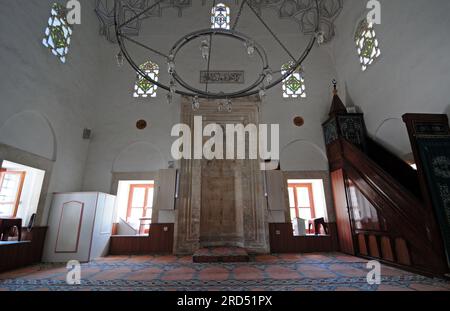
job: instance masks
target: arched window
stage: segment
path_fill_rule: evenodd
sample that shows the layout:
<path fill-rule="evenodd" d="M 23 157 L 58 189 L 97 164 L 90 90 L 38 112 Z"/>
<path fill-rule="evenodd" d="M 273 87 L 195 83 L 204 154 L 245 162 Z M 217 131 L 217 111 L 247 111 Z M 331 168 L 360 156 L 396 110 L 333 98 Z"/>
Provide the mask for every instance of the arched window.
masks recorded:
<path fill-rule="evenodd" d="M 230 13 L 230 8 L 225 5 L 221 3 L 220 3 L 213 7 L 212 10 L 212 14 L 211 18 L 212 24 L 212 29 L 224 29 L 229 30 L 230 28 L 230 20 L 231 22 Z"/>
<path fill-rule="evenodd" d="M 369 65 L 370 65 L 379 57 L 381 53 L 375 31 L 374 31 L 372 23 L 368 23 L 367 19 L 363 19 L 359 24 L 355 34 L 355 41 L 357 49 L 358 54 L 360 58 L 360 62 L 362 66 L 362 70 L 365 71 Z"/>
<path fill-rule="evenodd" d="M 133 96 L 136 98 L 142 97 L 143 98 L 152 97 L 156 97 L 156 93 L 158 87 L 150 82 L 138 73 L 137 80 L 135 86 L 135 90 Z M 151 61 L 148 61 L 141 65 L 140 64 L 140 69 L 144 72 L 151 78 L 155 81 L 158 81 L 159 75 L 159 66 Z"/>
<path fill-rule="evenodd" d="M 43 45 L 51 50 L 51 52 L 61 60 L 61 62 L 65 63 L 68 52 L 69 47 L 71 40 L 72 31 L 71 26 L 67 23 L 66 8 L 60 4 L 54 3 L 51 10 L 51 15 L 48 21 L 48 26 L 45 31 L 45 37 L 43 40 Z"/>
<path fill-rule="evenodd" d="M 306 92 L 305 81 L 303 75 L 302 69 L 299 67 L 289 76 L 284 80 L 282 84 L 283 92 L 283 98 L 306 98 Z M 295 65 L 291 62 L 290 62 L 282 66 L 282 71 L 280 72 L 284 75 Z"/>

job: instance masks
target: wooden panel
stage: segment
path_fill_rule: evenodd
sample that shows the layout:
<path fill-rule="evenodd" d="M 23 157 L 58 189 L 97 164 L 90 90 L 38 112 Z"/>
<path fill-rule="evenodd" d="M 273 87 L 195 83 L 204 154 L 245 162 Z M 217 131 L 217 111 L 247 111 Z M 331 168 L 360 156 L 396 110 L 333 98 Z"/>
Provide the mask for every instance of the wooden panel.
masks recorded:
<path fill-rule="evenodd" d="M 400 238 L 396 238 L 398 239 L 395 239 L 395 249 L 398 263 L 403 264 L 409 266 L 411 265 L 411 261 L 408 248 L 405 240 Z"/>
<path fill-rule="evenodd" d="M 381 167 L 403 186 L 420 199 L 421 197 L 419 181 L 417 171 L 413 169 L 410 165 L 403 160 L 399 158 L 386 149 L 382 147 L 379 143 L 367 137 L 367 153 L 371 160 Z"/>
<path fill-rule="evenodd" d="M 327 154 L 330 166 L 330 170 L 334 170 L 342 168 L 344 164 L 342 156 L 342 152 L 341 147 L 340 140 L 335 141 L 329 145 L 327 145 Z"/>
<path fill-rule="evenodd" d="M 447 114 L 404 114 L 403 119 L 407 128 L 416 165 L 422 196 L 424 199 L 424 206 L 428 211 L 422 218 L 423 227 L 426 227 L 427 233 L 429 237 L 429 243 L 437 253 L 429 257 L 435 261 L 433 264 L 435 270 L 440 270 L 441 273 L 448 273 L 450 268 L 450 252 L 443 247 L 445 238 L 448 237 L 448 233 L 443 232 L 439 226 L 439 221 L 436 217 L 434 208 L 440 203 L 433 199 L 435 196 L 431 190 L 435 190 L 439 188 L 435 184 L 428 187 L 427 168 L 427 161 L 429 164 L 430 159 L 423 158 L 419 149 L 418 142 L 418 137 L 445 137 L 450 135 L 449 119 Z M 416 262 L 416 254 L 412 251 L 410 246 L 411 256 Z M 447 247 L 450 248 L 450 238 L 447 242 Z M 449 153 L 444 151 L 445 157 Z"/>
<path fill-rule="evenodd" d="M 392 249 L 391 240 L 389 237 L 384 236 L 382 237 L 381 238 L 381 251 L 382 257 L 385 261 L 386 260 L 394 262 L 395 261 Z"/>
<path fill-rule="evenodd" d="M 336 229 L 336 224 L 332 223 L 328 224 L 330 231 L 330 235 L 326 236 L 294 236 L 291 223 L 273 223 L 269 224 L 270 244 L 272 254 L 273 253 L 297 253 L 320 252 L 332 252 L 338 250 L 337 234 Z"/>
<path fill-rule="evenodd" d="M 369 235 L 368 239 L 369 249 L 369 254 L 371 257 L 380 258 L 380 253 L 378 245 L 377 238 L 375 235 Z"/>
<path fill-rule="evenodd" d="M 22 229 L 23 242 L 0 243 L 0 272 L 2 272 L 19 268 L 37 263 L 41 261 L 47 227 L 34 227 L 30 233 L 26 229 Z"/>
<path fill-rule="evenodd" d="M 346 192 L 345 188 L 343 170 L 338 170 L 331 173 L 331 181 L 332 185 L 336 216 L 338 234 L 340 249 L 343 252 L 348 254 L 355 255 L 351 228 L 348 207 L 346 197 Z"/>
<path fill-rule="evenodd" d="M 450 186 L 450 161 L 449 157 L 450 143 L 450 136 L 444 136 L 440 137 L 416 137 L 418 151 L 420 156 L 423 171 L 428 187 L 428 191 L 432 204 L 436 221 L 435 223 L 439 224 L 441 236 L 447 255 L 447 263 L 450 268 L 450 196 L 449 192 Z"/>
<path fill-rule="evenodd" d="M 283 172 L 275 170 L 273 171 L 266 171 L 267 188 L 268 198 L 268 206 L 271 211 L 284 211 L 287 209 L 288 205 L 285 199 L 286 197 L 286 183 Z"/>
<path fill-rule="evenodd" d="M 173 253 L 174 224 L 151 224 L 149 236 L 112 236 L 110 242 L 110 246 L 109 255 L 127 255 L 136 254 Z"/>
<path fill-rule="evenodd" d="M 359 254 L 360 253 L 362 255 L 367 256 L 369 255 L 367 246 L 366 242 L 366 238 L 364 234 L 358 234 Z"/>
<path fill-rule="evenodd" d="M 174 210 L 175 194 L 177 169 L 166 169 L 159 171 L 159 175 L 157 183 L 156 206 L 156 210 Z"/>
<path fill-rule="evenodd" d="M 24 228 L 22 231 L 23 240 L 26 241 L 30 241 L 32 242 L 31 249 L 31 258 L 33 262 L 40 262 L 42 258 L 43 250 L 47 231 L 47 227 L 33 227 L 33 228 L 29 233 L 28 230 Z"/>
<path fill-rule="evenodd" d="M 55 247 L 55 253 L 78 253 L 78 248 L 81 228 L 83 216 L 84 203 L 75 201 L 65 202 L 62 207 Z"/>

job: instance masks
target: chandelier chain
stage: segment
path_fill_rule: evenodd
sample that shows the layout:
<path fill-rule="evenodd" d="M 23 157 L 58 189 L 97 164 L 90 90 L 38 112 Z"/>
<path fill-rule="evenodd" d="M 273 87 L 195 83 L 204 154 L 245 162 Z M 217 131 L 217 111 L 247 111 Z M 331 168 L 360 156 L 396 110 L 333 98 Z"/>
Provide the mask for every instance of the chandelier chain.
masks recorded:
<path fill-rule="evenodd" d="M 136 72 L 154 85 L 168 91 L 172 95 L 177 94 L 194 98 L 204 98 L 225 99 L 229 102 L 235 98 L 257 95 L 263 90 L 265 92 L 279 84 L 291 74 L 306 58 L 310 53 L 317 38 L 311 34 L 308 45 L 297 60 L 263 18 L 257 4 L 246 0 L 241 0 L 236 17 L 230 28 L 226 29 L 219 29 L 212 26 L 185 35 L 176 42 L 168 53 L 164 53 L 129 37 L 128 33 L 122 32 L 122 27 L 129 27 L 128 23 L 138 20 L 142 17 L 153 14 L 151 10 L 156 7 L 164 5 L 166 0 L 156 0 L 139 14 L 134 13 L 133 17 L 121 24 L 119 22 L 125 20 L 123 10 L 127 8 L 125 0 L 116 0 L 114 8 L 114 21 L 116 38 L 124 57 Z M 242 42 L 247 49 L 250 43 L 254 51 L 259 57 L 261 62 L 261 72 L 254 82 L 236 90 L 226 92 L 218 90 L 214 92 L 210 91 L 211 80 L 205 79 L 206 89 L 197 88 L 184 81 L 182 77 L 174 70 L 171 76 L 170 85 L 164 83 L 153 78 L 140 68 L 128 51 L 125 41 L 145 49 L 166 59 L 170 66 L 170 61 L 174 63 L 178 52 L 186 45 L 201 37 L 208 38 L 209 42 L 202 43 L 202 55 L 207 62 L 207 73 L 208 77 L 213 65 L 212 54 L 216 37 L 231 38 Z M 266 51 L 260 44 L 247 35 L 236 31 L 237 27 L 241 24 L 246 4 L 252 13 L 270 33 L 279 46 L 294 60 L 295 66 L 289 69 L 286 73 L 271 70 Z M 267 78 L 279 73 L 283 73 L 274 80 Z M 319 10 L 318 0 L 312 0 L 316 5 L 315 9 Z M 214 0 L 214 7 L 220 1 Z M 316 12 L 319 20 L 320 20 L 320 12 Z M 174 82 L 180 85 L 175 89 Z M 316 33 L 320 26 L 316 24 Z"/>
<path fill-rule="evenodd" d="M 164 53 L 154 49 L 133 39 L 125 35 L 121 34 L 119 34 L 119 36 L 139 46 L 165 58 L 169 58 L 169 56 L 165 54 Z"/>
<path fill-rule="evenodd" d="M 234 23 L 232 27 L 233 32 L 235 29 L 236 31 L 236 28 L 240 19 L 241 15 L 243 11 L 244 5 L 246 4 L 247 0 L 243 0 L 240 7 L 238 12 Z"/>
<path fill-rule="evenodd" d="M 157 6 L 162 2 L 165 0 L 159 0 L 152 5 L 138 14 L 131 18 L 126 21 L 119 26 L 119 29 L 137 19 L 138 19 L 145 14 Z"/>
<path fill-rule="evenodd" d="M 209 37 L 209 47 L 207 65 L 207 76 L 209 75 L 210 71 L 211 61 L 212 47 L 213 37 L 212 32 Z M 207 79 L 205 87 L 206 92 L 208 92 L 209 88 L 209 84 Z M 213 3 L 213 9 L 216 5 L 216 0 L 214 0 Z"/>
<path fill-rule="evenodd" d="M 246 2 L 247 5 L 260 21 L 264 26 L 270 33 L 273 37 L 285 51 L 291 58 L 295 63 L 297 60 L 282 42 L 276 35 L 268 25 L 263 19 L 260 15 L 253 7 L 250 3 Z"/>

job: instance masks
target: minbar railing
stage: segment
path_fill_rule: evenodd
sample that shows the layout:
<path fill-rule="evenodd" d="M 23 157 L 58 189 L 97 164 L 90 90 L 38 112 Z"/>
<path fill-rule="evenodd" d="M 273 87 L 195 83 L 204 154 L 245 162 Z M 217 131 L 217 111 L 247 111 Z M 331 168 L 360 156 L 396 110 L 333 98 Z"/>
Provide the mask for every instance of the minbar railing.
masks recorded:
<path fill-rule="evenodd" d="M 376 209 L 379 216 L 385 220 L 387 230 L 381 231 L 373 231 L 357 230 L 351 218 L 351 223 L 356 254 L 359 255 L 378 259 L 424 273 L 439 274 L 444 274 L 448 270 L 442 259 L 442 249 L 434 247 L 433 239 L 438 238 L 430 234 L 429 228 L 431 227 L 427 215 L 428 211 L 421 199 L 417 196 L 418 192 L 413 193 L 398 181 L 398 175 L 395 179 L 390 172 L 386 171 L 365 153 L 344 139 L 340 139 L 335 142 L 340 145 L 343 167 L 346 178 L 351 181 Z M 413 181 L 408 185 L 414 185 Z"/>

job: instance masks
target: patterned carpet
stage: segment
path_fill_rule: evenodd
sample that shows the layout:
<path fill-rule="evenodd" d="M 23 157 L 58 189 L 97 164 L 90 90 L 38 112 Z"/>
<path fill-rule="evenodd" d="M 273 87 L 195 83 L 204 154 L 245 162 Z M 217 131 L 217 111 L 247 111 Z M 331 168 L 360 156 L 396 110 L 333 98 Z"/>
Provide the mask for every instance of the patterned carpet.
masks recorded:
<path fill-rule="evenodd" d="M 205 291 L 209 290 L 246 291 L 260 290 L 267 291 L 291 291 L 295 290 L 308 291 L 412 291 L 450 291 L 450 282 L 428 278 L 386 266 L 382 266 L 381 285 L 369 285 L 366 280 L 367 270 L 365 260 L 337 253 L 325 254 L 293 254 L 254 256 L 249 263 L 210 263 L 200 264 L 192 262 L 192 257 L 163 256 L 132 256 L 103 258 L 81 266 L 81 285 L 70 286 L 65 282 L 67 270 L 64 265 L 37 265 L 6 273 L 0 275 L 0 291 L 106 291 Z"/>

